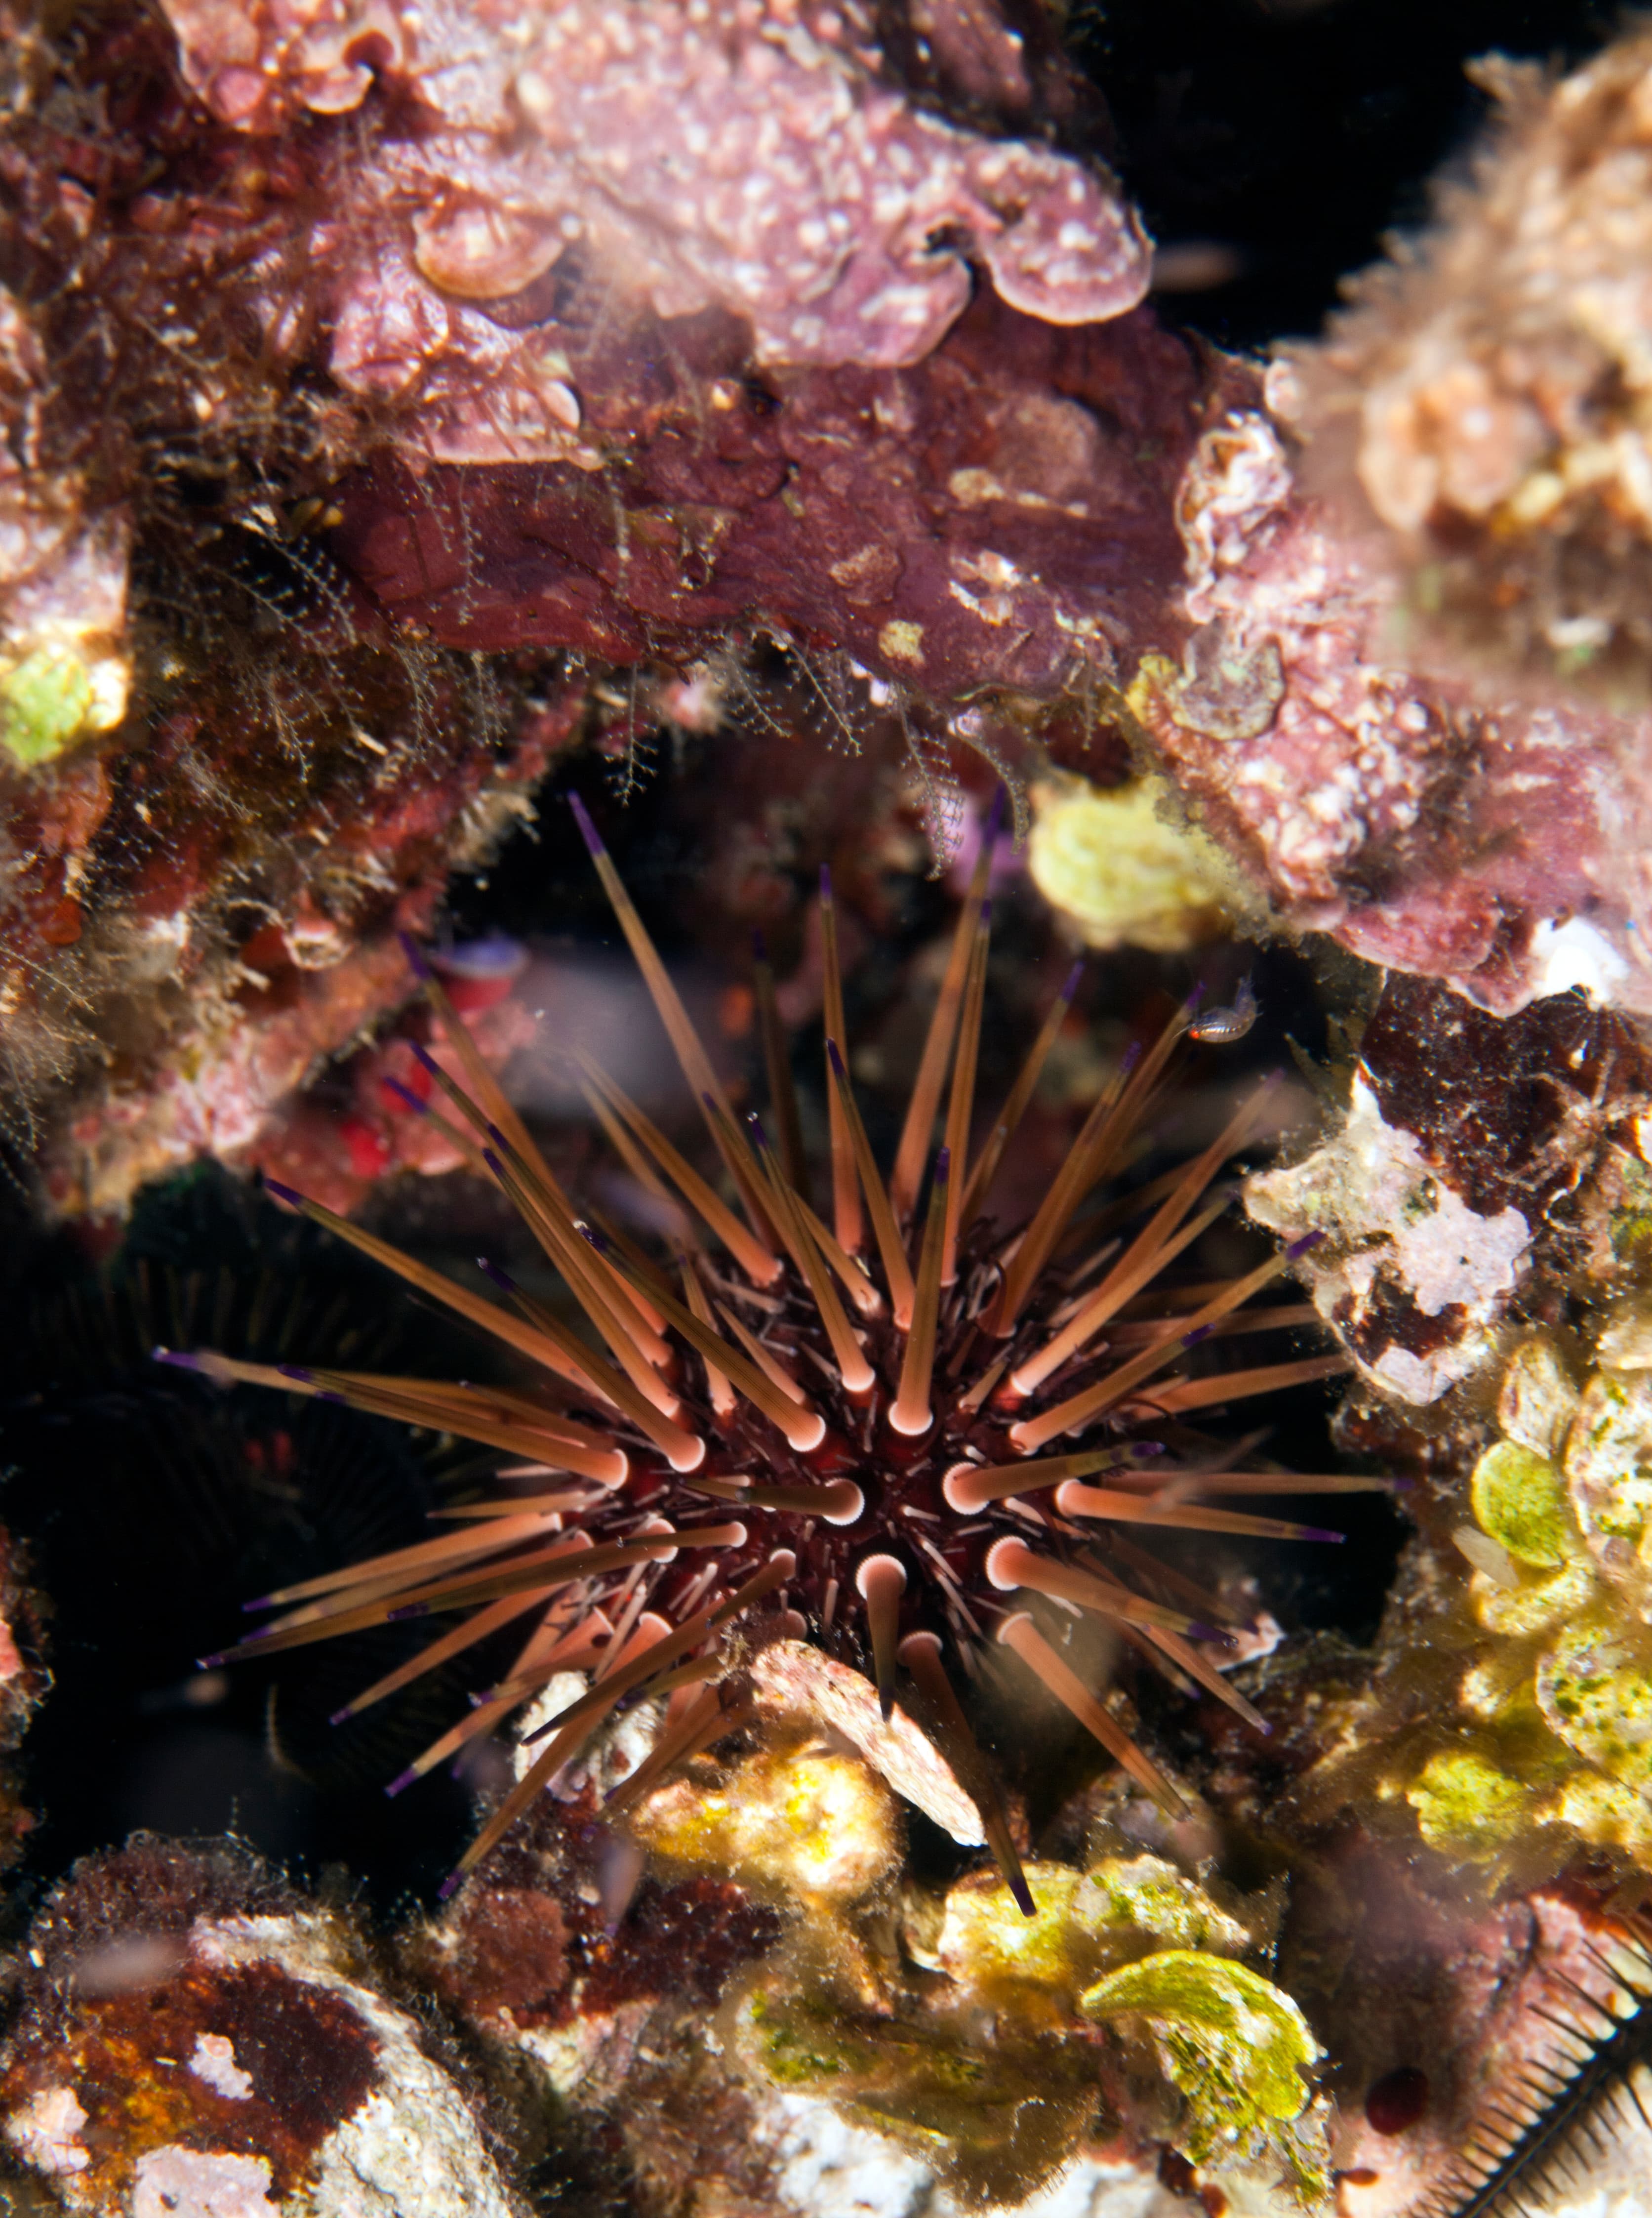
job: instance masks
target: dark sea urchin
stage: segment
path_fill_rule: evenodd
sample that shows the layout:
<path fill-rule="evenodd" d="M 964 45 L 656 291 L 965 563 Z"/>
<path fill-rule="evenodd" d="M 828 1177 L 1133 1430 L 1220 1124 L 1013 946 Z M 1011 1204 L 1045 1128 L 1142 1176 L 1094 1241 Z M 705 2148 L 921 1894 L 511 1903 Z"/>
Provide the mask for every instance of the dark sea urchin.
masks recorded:
<path fill-rule="evenodd" d="M 1368 1489 L 1382 1482 L 1221 1469 L 1180 1425 L 1186 1414 L 1340 1371 L 1338 1355 L 1191 1373 L 1187 1354 L 1212 1337 L 1297 1324 L 1304 1312 L 1253 1304 L 1296 1250 L 1233 1279 L 1154 1290 L 1154 1281 L 1231 1204 L 1222 1168 L 1256 1130 L 1268 1081 L 1197 1156 L 1080 1222 L 1082 1205 L 1119 1171 L 1152 1118 L 1191 1005 L 1126 1062 L 1094 1105 L 1033 1217 L 1006 1239 L 980 1209 L 1030 1100 L 1078 982 L 1070 977 L 967 1173 L 988 942 L 987 837 L 961 914 L 888 1185 L 879 1174 L 846 1073 L 842 988 L 830 884 L 823 885 L 831 1222 L 813 1209 L 767 966 L 758 968 L 776 1137 L 738 1121 L 665 967 L 579 798 L 579 826 L 727 1174 L 732 1205 L 598 1067 L 575 1055 L 587 1101 L 628 1173 L 679 1231 L 665 1261 L 572 1201 L 555 1180 L 428 967 L 411 949 L 464 1086 L 424 1059 L 453 1110 L 446 1129 L 519 1210 L 590 1326 L 590 1338 L 486 1262 L 508 1308 L 473 1292 L 283 1186 L 271 1191 L 526 1360 L 535 1378 L 520 1389 L 251 1364 L 207 1353 L 157 1352 L 209 1377 L 309 1393 L 471 1440 L 519 1459 L 497 1496 L 446 1514 L 460 1529 L 265 1596 L 282 1614 L 226 1654 L 257 1657 L 389 1620 L 458 1612 L 454 1628 L 354 1700 L 350 1716 L 506 1625 L 531 1614 L 534 1627 L 510 1675 L 392 1785 L 397 1792 L 571 1669 L 591 1672 L 590 1689 L 532 1735 L 544 1748 L 492 1815 L 449 1885 L 455 1885 L 622 1703 L 670 1696 L 658 1743 L 609 1803 L 632 1801 L 672 1766 L 746 1721 L 741 1659 L 768 1633 L 811 1638 L 869 1666 L 884 1708 L 909 1701 L 980 1806 L 983 1833 L 1024 1911 L 1033 1907 L 997 1798 L 942 1658 L 944 1649 L 973 1676 L 984 1646 L 1000 1642 L 1168 1809 L 1182 1807 L 1174 1789 L 1039 1626 L 1096 1613 L 1185 1688 L 1194 1681 L 1256 1725 L 1262 1721 L 1216 1669 L 1217 1604 L 1116 1533 L 1131 1523 L 1292 1540 L 1340 1537 L 1189 1497 Z M 928 1158 L 945 1096 L 944 1143 Z"/>

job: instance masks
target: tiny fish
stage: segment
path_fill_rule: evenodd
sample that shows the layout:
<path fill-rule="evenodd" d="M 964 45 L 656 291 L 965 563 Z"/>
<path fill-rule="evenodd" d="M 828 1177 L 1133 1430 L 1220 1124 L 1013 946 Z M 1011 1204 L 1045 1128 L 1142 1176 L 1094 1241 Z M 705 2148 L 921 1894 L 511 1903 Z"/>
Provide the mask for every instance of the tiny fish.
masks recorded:
<path fill-rule="evenodd" d="M 1259 1007 L 1248 976 L 1241 982 L 1231 1007 L 1212 1008 L 1193 1021 L 1188 1029 L 1193 1039 L 1209 1044 L 1228 1044 L 1243 1038 L 1254 1024 Z"/>

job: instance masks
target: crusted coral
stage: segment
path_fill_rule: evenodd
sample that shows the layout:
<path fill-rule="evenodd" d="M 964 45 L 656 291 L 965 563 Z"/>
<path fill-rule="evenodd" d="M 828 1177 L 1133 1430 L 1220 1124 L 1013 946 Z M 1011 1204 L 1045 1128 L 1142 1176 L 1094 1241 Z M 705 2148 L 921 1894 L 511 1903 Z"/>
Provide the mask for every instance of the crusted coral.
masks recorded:
<path fill-rule="evenodd" d="M 1443 192 L 1432 227 L 1403 255 L 1364 274 L 1324 345 L 1303 358 L 1315 420 L 1352 415 L 1353 474 L 1368 507 L 1395 536 L 1412 623 L 1436 634 L 1424 648 L 1568 680 L 1643 705 L 1652 643 L 1644 607 L 1652 550 L 1652 447 L 1648 447 L 1649 352 L 1647 179 L 1652 175 L 1652 40 L 1636 29 L 1565 79 L 1547 82 L 1538 67 L 1492 59 L 1477 73 L 1497 102 L 1496 126 L 1468 179 Z M 1340 450 L 1348 435 L 1328 429 L 1327 445 Z"/>
<path fill-rule="evenodd" d="M 232 1848 L 168 1843 L 139 1836 L 123 1850 L 83 1863 L 46 1903 L 32 1930 L 18 2011 L 0 2062 L 0 2126 L 17 2158 L 51 2183 L 67 2209 L 90 2213 L 233 2209 L 252 2218 L 298 2210 L 337 2214 L 402 2208 L 506 2218 L 514 2204 L 489 2152 L 480 2117 L 414 2017 L 386 1997 L 347 1920 L 317 1911 Z"/>

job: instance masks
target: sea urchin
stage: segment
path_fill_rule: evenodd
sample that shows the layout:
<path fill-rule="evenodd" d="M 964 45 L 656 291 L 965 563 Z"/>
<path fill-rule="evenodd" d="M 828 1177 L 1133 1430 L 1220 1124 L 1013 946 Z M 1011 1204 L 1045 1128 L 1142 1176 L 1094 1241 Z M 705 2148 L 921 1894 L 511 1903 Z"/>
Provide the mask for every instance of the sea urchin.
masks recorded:
<path fill-rule="evenodd" d="M 451 1887 L 622 1703 L 669 1695 L 659 1741 L 614 1800 L 632 1800 L 673 1765 L 745 1721 L 742 1657 L 777 1630 L 816 1639 L 869 1667 L 887 1716 L 896 1693 L 923 1718 L 981 1807 L 983 1832 L 1024 1909 L 1033 1907 L 995 1794 L 942 1657 L 946 1650 L 973 1676 L 984 1646 L 1001 1642 L 1162 1805 L 1179 1809 L 1176 1791 L 1039 1625 L 1095 1612 L 1185 1688 L 1192 1681 L 1261 1724 L 1211 1663 L 1215 1602 L 1118 1534 L 1135 1523 L 1296 1540 L 1340 1536 L 1226 1507 L 1221 1496 L 1370 1487 L 1381 1482 L 1172 1465 L 1184 1416 L 1345 1368 L 1336 1355 L 1194 1374 L 1185 1359 L 1211 1337 L 1298 1323 L 1305 1312 L 1253 1304 L 1295 1250 L 1232 1279 L 1153 1290 L 1160 1275 L 1230 1204 L 1219 1174 L 1257 1127 L 1266 1085 L 1197 1157 L 1080 1221 L 1081 1208 L 1136 1147 L 1192 1012 L 1186 1004 L 1101 1094 L 1031 1219 L 1006 1238 L 981 1210 L 1076 989 L 1069 977 L 974 1161 L 967 1165 L 986 975 L 989 835 L 962 908 L 889 1180 L 879 1174 L 849 1079 L 832 899 L 823 882 L 831 1207 L 814 1212 L 767 965 L 758 970 L 776 1134 L 737 1118 L 657 951 L 578 797 L 578 821 L 727 1177 L 721 1193 L 598 1067 L 575 1056 L 588 1104 L 630 1174 L 679 1230 L 665 1260 L 573 1202 L 554 1176 L 426 964 L 410 949 L 464 1085 L 424 1058 L 453 1114 L 421 1104 L 511 1198 L 587 1322 L 585 1334 L 486 1263 L 507 1307 L 469 1290 L 283 1186 L 270 1190 L 525 1359 L 533 1381 L 510 1389 L 233 1361 L 213 1353 L 157 1353 L 211 1377 L 309 1393 L 469 1439 L 519 1459 L 496 1497 L 444 1514 L 456 1530 L 263 1598 L 282 1613 L 226 1654 L 257 1657 L 388 1620 L 456 1613 L 454 1627 L 354 1700 L 350 1715 L 518 1618 L 534 1627 L 510 1673 L 392 1785 L 393 1793 L 502 1720 L 560 1671 L 589 1671 L 589 1689 L 529 1737 L 545 1745 L 469 1849 Z"/>

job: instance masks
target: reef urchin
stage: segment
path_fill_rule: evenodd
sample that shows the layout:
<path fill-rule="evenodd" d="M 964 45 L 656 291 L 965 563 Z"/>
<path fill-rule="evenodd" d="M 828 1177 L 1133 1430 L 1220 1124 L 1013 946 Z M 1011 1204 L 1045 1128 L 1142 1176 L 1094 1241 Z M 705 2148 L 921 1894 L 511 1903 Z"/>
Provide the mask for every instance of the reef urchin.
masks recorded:
<path fill-rule="evenodd" d="M 976 1158 L 966 1168 L 987 968 L 988 836 L 961 914 L 889 1180 L 879 1174 L 848 1076 L 831 886 L 824 883 L 826 1058 L 831 1140 L 829 1223 L 812 1208 L 786 1063 L 763 965 L 758 971 L 777 1135 L 738 1121 L 663 963 L 578 797 L 579 824 L 721 1161 L 731 1203 L 595 1063 L 576 1056 L 589 1105 L 631 1176 L 681 1229 L 665 1261 L 574 1203 L 553 1175 L 428 967 L 414 956 L 464 1086 L 424 1058 L 457 1116 L 448 1130 L 518 1208 L 589 1324 L 589 1338 L 488 1263 L 509 1308 L 471 1291 L 283 1186 L 271 1191 L 527 1360 L 535 1375 L 522 1390 L 233 1361 L 209 1352 L 159 1354 L 212 1377 L 310 1393 L 478 1441 L 526 1463 L 500 1476 L 531 1485 L 455 1511 L 459 1529 L 264 1597 L 283 1613 L 226 1654 L 261 1656 L 385 1621 L 456 1612 L 455 1627 L 350 1704 L 350 1715 L 517 1618 L 534 1628 L 510 1674 L 392 1786 L 397 1792 L 571 1669 L 591 1672 L 590 1689 L 529 1737 L 546 1744 L 466 1854 L 455 1885 L 622 1702 L 670 1695 L 659 1740 L 619 1793 L 627 1800 L 746 1719 L 740 1659 L 765 1633 L 806 1634 L 869 1665 L 886 1711 L 904 1686 L 981 1806 L 983 1832 L 1024 1909 L 1032 1906 L 996 1795 L 941 1657 L 947 1648 L 972 1676 L 984 1646 L 1003 1643 L 1155 1799 L 1179 1810 L 1175 1789 L 1039 1627 L 1043 1608 L 1098 1614 L 1182 1687 L 1193 1681 L 1260 1725 L 1210 1661 L 1216 1604 L 1116 1534 L 1132 1523 L 1286 1539 L 1340 1537 L 1189 1497 L 1343 1490 L 1381 1483 L 1174 1464 L 1162 1434 L 1186 1414 L 1344 1369 L 1340 1355 L 1193 1372 L 1186 1357 L 1212 1337 L 1298 1323 L 1301 1311 L 1247 1305 L 1290 1261 L 1291 1248 L 1237 1278 L 1159 1289 L 1154 1283 L 1230 1205 L 1220 1172 L 1257 1128 L 1265 1084 L 1198 1155 L 1080 1223 L 1081 1205 L 1118 1171 L 1160 1100 L 1165 1071 L 1192 1013 L 1186 1004 L 1100 1094 L 1032 1217 L 1005 1238 L 981 1207 L 1030 1099 L 1078 982 L 1069 977 Z M 928 1161 L 944 1096 L 944 1143 Z"/>

